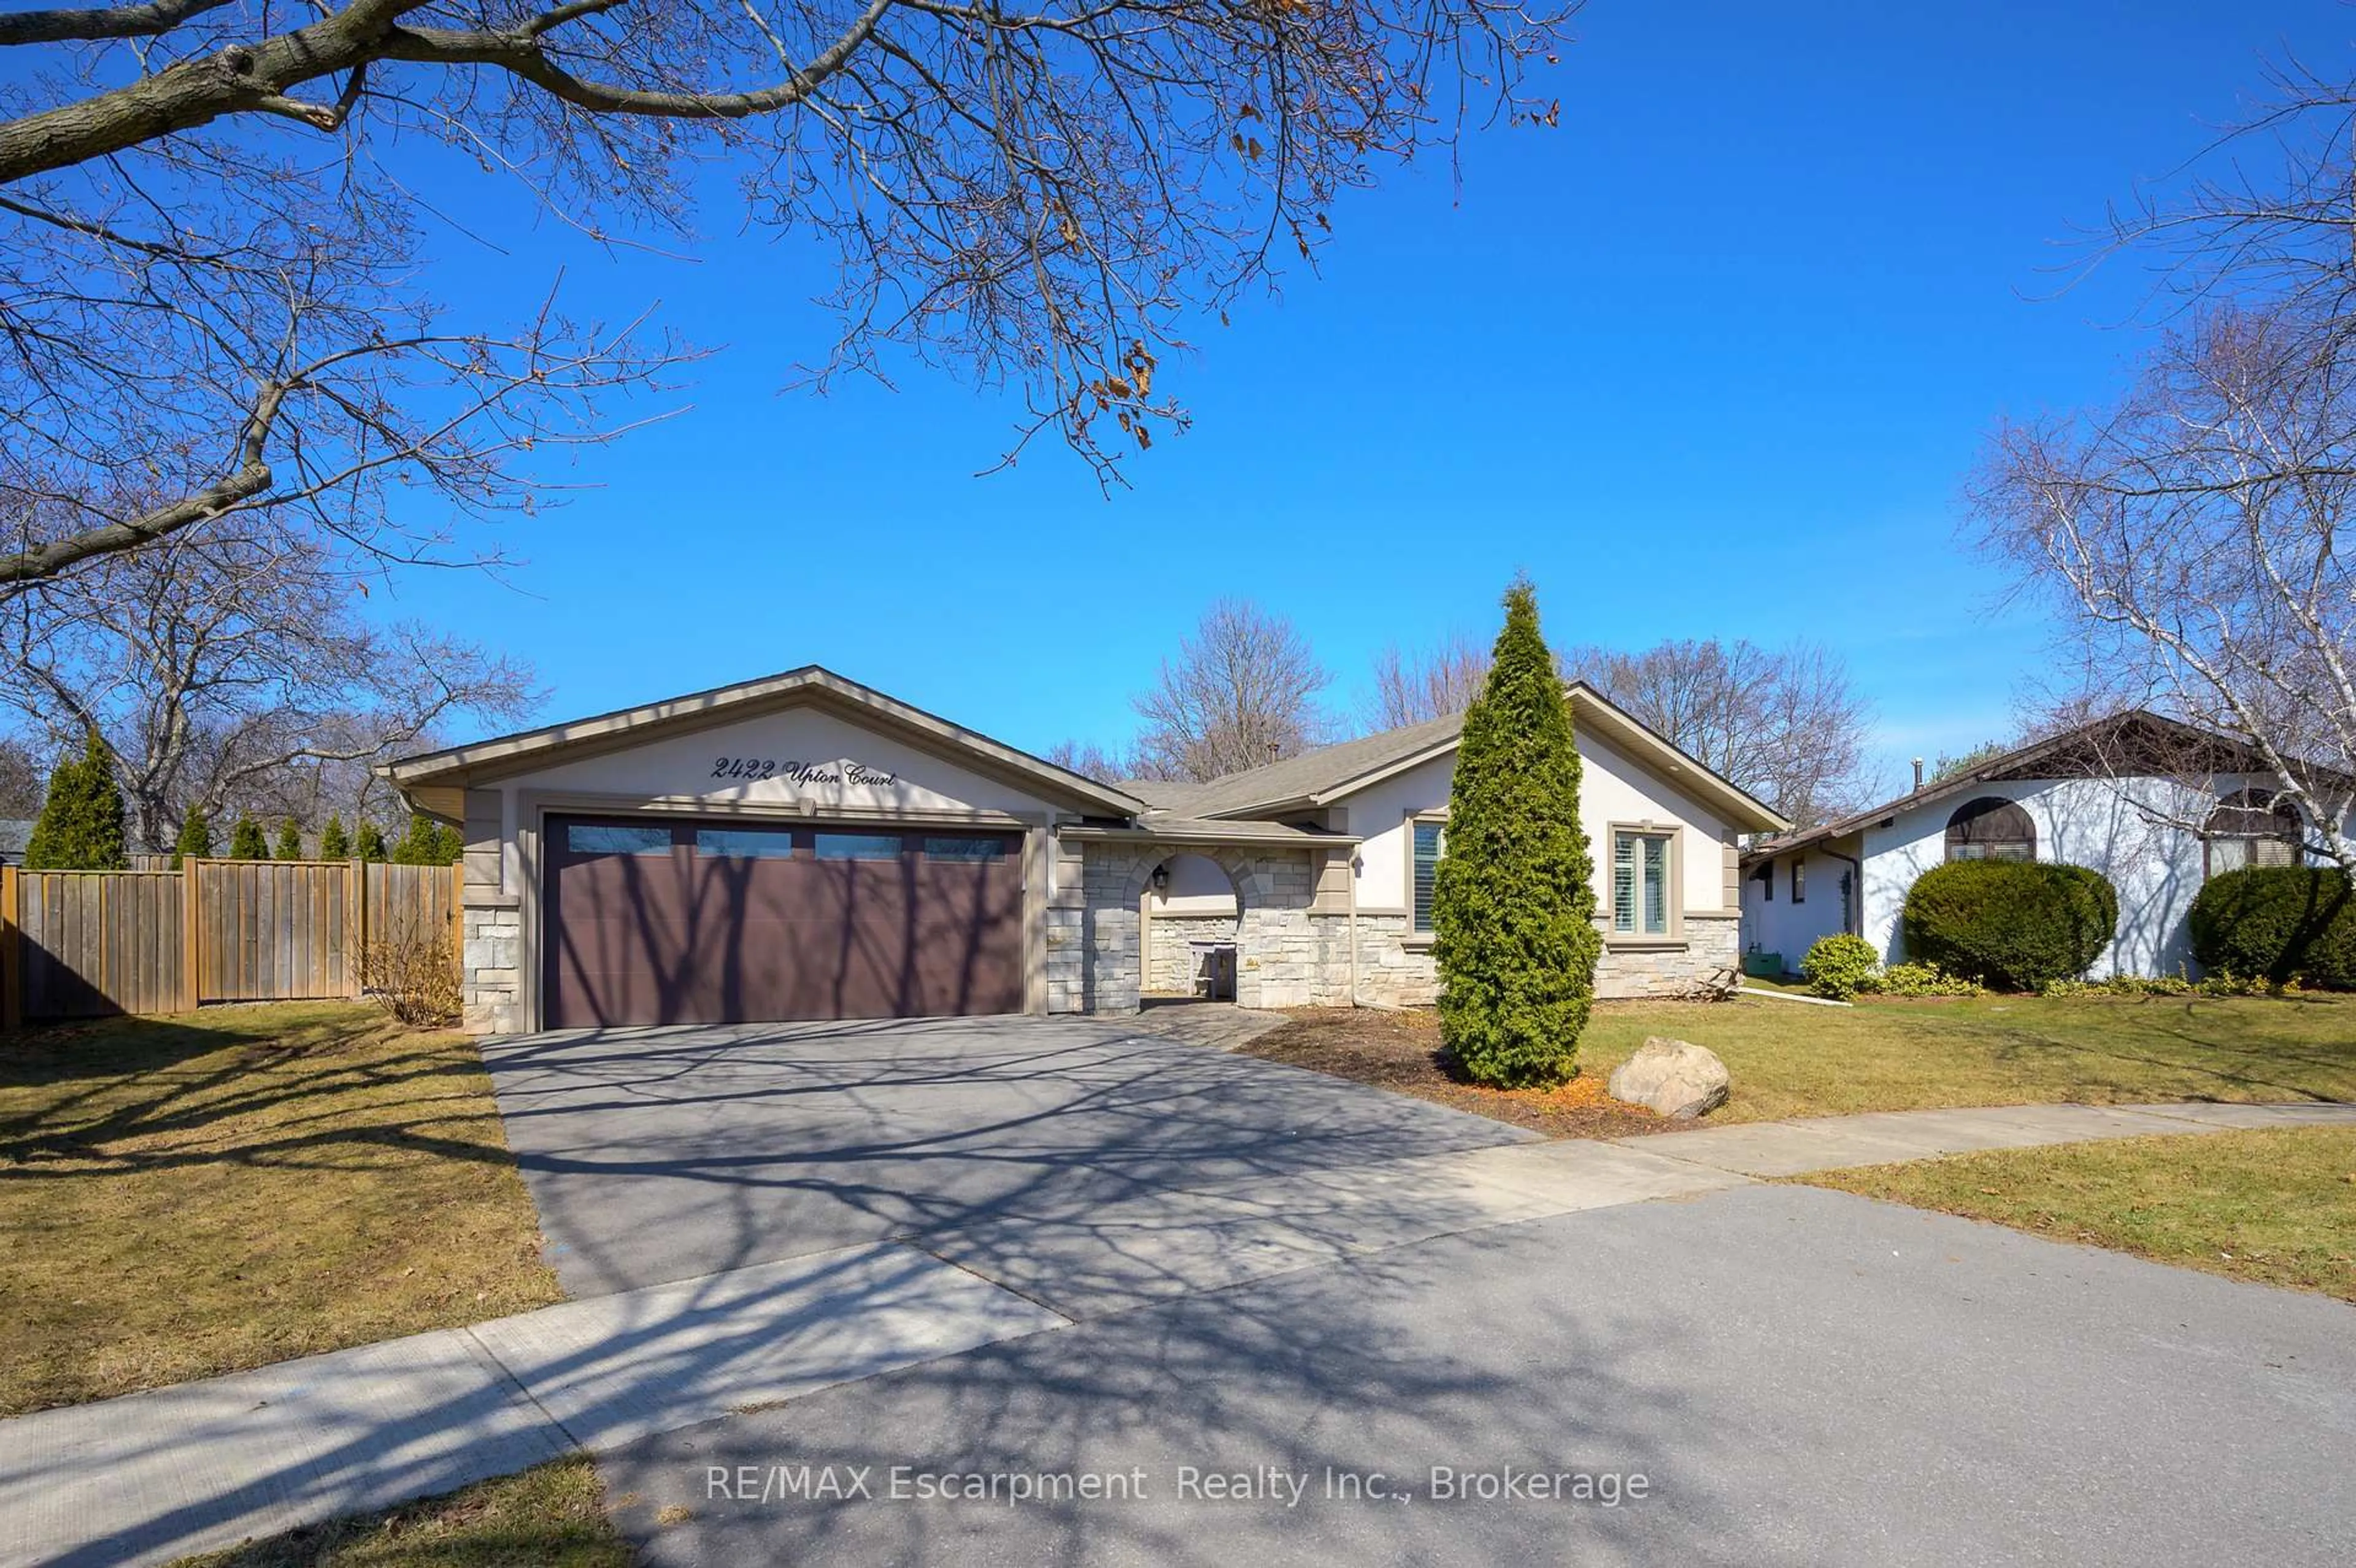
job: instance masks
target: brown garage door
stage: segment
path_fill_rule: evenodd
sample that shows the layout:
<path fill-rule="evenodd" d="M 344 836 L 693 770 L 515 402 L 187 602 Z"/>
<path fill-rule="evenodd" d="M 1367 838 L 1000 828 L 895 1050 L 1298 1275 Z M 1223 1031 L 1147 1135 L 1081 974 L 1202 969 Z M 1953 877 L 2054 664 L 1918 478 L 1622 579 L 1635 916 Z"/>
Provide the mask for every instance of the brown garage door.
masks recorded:
<path fill-rule="evenodd" d="M 547 821 L 543 993 L 548 1027 L 969 1015 L 1017 1011 L 1023 1007 L 1021 837 L 1015 834 L 591 817 L 552 817 Z"/>

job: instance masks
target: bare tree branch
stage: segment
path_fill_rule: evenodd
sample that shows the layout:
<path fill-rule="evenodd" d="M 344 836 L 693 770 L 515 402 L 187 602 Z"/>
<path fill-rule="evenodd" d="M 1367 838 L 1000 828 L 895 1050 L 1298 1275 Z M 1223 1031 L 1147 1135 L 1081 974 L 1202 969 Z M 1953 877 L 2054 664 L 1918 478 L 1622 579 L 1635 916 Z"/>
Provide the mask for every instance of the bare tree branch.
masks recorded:
<path fill-rule="evenodd" d="M 530 453 L 626 429 L 615 408 L 658 385 L 683 351 L 656 336 L 545 313 L 530 323 L 457 321 L 423 261 L 417 225 L 431 208 L 403 164 L 428 139 L 523 185 L 546 211 L 593 240 L 691 227 L 704 164 L 724 158 L 756 221 L 830 247 L 838 336 L 801 374 L 896 376 L 908 361 L 1019 394 L 1007 463 L 1042 432 L 1059 436 L 1112 484 L 1124 459 L 1187 423 L 1166 369 L 1189 316 L 1227 310 L 1323 242 L 1338 194 L 1486 117 L 1550 123 L 1551 110 L 1524 96 L 1524 70 L 1559 45 L 1564 16 L 1510 0 L 1034 0 L 1012 7 L 939 0 L 323 0 L 295 14 L 261 0 L 159 0 L 0 16 L 0 38 L 24 65 L 0 96 L 0 585 L 33 583 L 231 515 L 277 511 L 359 551 L 434 555 L 452 546 L 387 509 L 380 484 L 423 485 L 463 517 L 528 504 L 541 482 Z M 135 515 L 108 498 L 156 497 Z"/>

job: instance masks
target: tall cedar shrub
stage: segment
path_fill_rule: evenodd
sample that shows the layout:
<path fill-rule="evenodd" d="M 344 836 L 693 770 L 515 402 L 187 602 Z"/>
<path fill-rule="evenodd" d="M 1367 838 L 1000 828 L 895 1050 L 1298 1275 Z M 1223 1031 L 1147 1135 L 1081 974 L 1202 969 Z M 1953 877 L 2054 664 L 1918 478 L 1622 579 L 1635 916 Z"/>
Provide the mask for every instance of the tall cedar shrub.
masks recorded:
<path fill-rule="evenodd" d="M 446 851 L 444 827 L 423 815 L 412 814 L 403 836 L 392 848 L 391 859 L 394 863 L 409 865 L 448 864 L 451 858 Z"/>
<path fill-rule="evenodd" d="M 352 846 L 338 814 L 330 814 L 321 832 L 319 856 L 322 860 L 340 860 L 352 857 Z"/>
<path fill-rule="evenodd" d="M 2188 927 L 2194 957 L 2212 975 L 2300 985 L 2319 989 L 2356 989 L 2356 889 L 2347 872 L 2335 867 L 2252 867 L 2216 874 L 2204 884 L 2189 911 Z"/>
<path fill-rule="evenodd" d="M 242 860 L 267 860 L 270 857 L 264 834 L 259 823 L 249 814 L 241 814 L 234 824 L 229 853 L 229 859 Z"/>
<path fill-rule="evenodd" d="M 2051 981 L 2080 979 L 2110 943 L 2118 923 L 2116 893 L 2107 880 L 2088 868 L 2046 862 L 1977 859 L 1946 862 L 1918 876 L 1903 905 L 1902 921 L 1908 957 L 1998 988 L 2029 992 Z"/>
<path fill-rule="evenodd" d="M 187 858 L 207 859 L 213 854 L 213 847 L 209 816 L 201 805 L 192 803 L 186 806 L 171 859 L 172 868 L 178 870 Z"/>
<path fill-rule="evenodd" d="M 372 821 L 363 820 L 358 826 L 354 846 L 354 855 L 364 862 L 381 863 L 388 859 L 387 845 L 381 828 Z"/>
<path fill-rule="evenodd" d="M 1601 938 L 1594 923 L 1592 865 L 1580 815 L 1580 766 L 1568 699 L 1543 636 L 1532 585 L 1518 579 L 1505 595 L 1505 620 L 1483 692 L 1465 714 L 1433 896 L 1434 954 L 1442 985 L 1438 1008 L 1444 1042 L 1462 1072 L 1474 1082 L 1502 1087 L 1556 1085 L 1576 1073 L 1578 1040 L 1589 1016 Z"/>
<path fill-rule="evenodd" d="M 124 807 L 114 775 L 112 752 L 94 729 L 87 733 L 82 754 L 60 762 L 51 777 L 44 803 L 27 848 L 25 865 L 37 869 L 127 869 Z"/>
<path fill-rule="evenodd" d="M 273 859 L 282 861 L 294 861 L 304 859 L 300 826 L 293 816 L 286 816 L 283 821 L 273 849 Z"/>

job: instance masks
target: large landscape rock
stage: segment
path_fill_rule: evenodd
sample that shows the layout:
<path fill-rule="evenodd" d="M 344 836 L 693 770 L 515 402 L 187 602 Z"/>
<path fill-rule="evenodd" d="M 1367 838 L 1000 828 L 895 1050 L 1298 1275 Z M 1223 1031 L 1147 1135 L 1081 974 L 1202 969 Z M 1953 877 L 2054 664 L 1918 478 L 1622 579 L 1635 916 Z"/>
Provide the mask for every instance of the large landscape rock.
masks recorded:
<path fill-rule="evenodd" d="M 1644 1105 L 1669 1118 L 1696 1119 L 1726 1101 L 1730 1077 L 1722 1061 L 1706 1048 L 1665 1037 L 1648 1037 L 1639 1050 L 1611 1074 L 1607 1086 L 1610 1095 L 1625 1103 Z"/>

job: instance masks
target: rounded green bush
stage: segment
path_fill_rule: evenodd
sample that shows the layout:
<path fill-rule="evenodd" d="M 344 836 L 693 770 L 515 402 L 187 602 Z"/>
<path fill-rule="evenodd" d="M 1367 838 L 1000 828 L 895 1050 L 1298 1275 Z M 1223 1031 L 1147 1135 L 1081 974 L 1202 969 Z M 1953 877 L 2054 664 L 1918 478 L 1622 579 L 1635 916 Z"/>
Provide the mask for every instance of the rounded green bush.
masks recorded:
<path fill-rule="evenodd" d="M 2210 879 L 2194 900 L 2187 919 L 2194 956 L 2213 976 L 2298 984 L 2320 989 L 2356 989 L 2356 900 L 2348 873 L 2336 868 L 2255 867 L 2221 873 Z"/>
<path fill-rule="evenodd" d="M 2117 922 L 2116 893 L 2105 878 L 2086 868 L 2054 863 L 1985 859 L 1947 862 L 1922 873 L 1908 893 L 1901 918 L 1910 958 L 2000 989 L 2031 991 L 2056 980 L 2080 978 L 2114 938 Z"/>
<path fill-rule="evenodd" d="M 1817 996 L 1846 1001 L 1861 990 L 1871 989 L 1879 967 L 1878 956 L 1871 944 L 1861 937 L 1848 933 L 1825 935 L 1811 945 L 1803 961 L 1800 974 Z"/>

